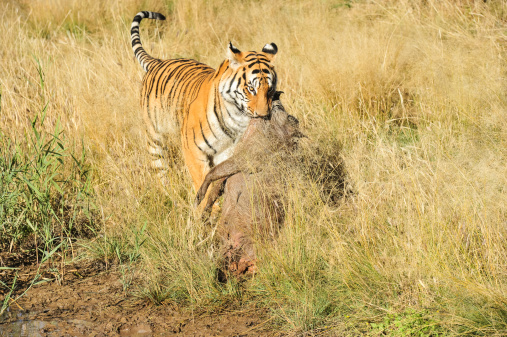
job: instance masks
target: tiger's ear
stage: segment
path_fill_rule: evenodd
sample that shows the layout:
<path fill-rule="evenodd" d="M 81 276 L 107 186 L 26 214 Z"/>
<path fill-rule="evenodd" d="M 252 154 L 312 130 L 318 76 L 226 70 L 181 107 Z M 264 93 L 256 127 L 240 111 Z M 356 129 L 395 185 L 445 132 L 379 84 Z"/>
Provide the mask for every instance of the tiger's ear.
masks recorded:
<path fill-rule="evenodd" d="M 278 49 L 275 43 L 271 43 L 265 45 L 262 50 L 266 55 L 269 61 L 272 62 L 275 58 L 276 52 L 277 54 Z"/>
<path fill-rule="evenodd" d="M 238 49 L 230 42 L 229 43 L 227 53 L 227 57 L 230 63 L 229 64 L 232 69 L 237 69 L 243 62 L 243 57 L 242 52 Z"/>

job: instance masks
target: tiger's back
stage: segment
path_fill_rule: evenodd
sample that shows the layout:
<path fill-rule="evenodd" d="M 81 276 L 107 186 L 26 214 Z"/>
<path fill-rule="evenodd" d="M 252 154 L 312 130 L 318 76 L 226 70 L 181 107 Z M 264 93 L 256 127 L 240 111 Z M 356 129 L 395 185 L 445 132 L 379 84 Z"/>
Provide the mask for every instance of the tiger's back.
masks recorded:
<path fill-rule="evenodd" d="M 149 149 L 157 149 L 157 146 L 164 146 L 164 134 L 174 134 L 180 132 L 181 128 L 190 109 L 190 105 L 196 98 L 203 84 L 209 82 L 214 72 L 212 68 L 193 60 L 187 59 L 175 59 L 162 61 L 148 70 L 143 79 L 141 93 L 141 102 L 143 118 L 147 129 Z M 158 158 L 163 153 L 149 151 Z M 185 85 L 178 85 L 183 82 Z"/>
<path fill-rule="evenodd" d="M 167 136 L 180 133 L 183 156 L 192 177 L 195 188 L 199 187 L 208 171 L 215 165 L 229 158 L 236 144 L 246 129 L 251 118 L 269 116 L 271 99 L 276 89 L 277 76 L 271 63 L 277 51 L 276 45 L 270 43 L 264 47 L 262 52 L 250 52 L 242 53 L 229 42 L 227 58 L 217 70 L 194 60 L 186 59 L 159 60 L 148 55 L 142 46 L 139 35 L 139 23 L 144 18 L 165 19 L 161 14 L 150 12 L 139 12 L 133 20 L 131 31 L 133 49 L 136 57 L 146 71 L 143 81 L 141 93 L 141 104 L 143 111 L 143 117 L 147 131 L 149 152 L 153 157 L 153 167 L 164 170 L 165 166 L 163 159 L 166 147 Z"/>

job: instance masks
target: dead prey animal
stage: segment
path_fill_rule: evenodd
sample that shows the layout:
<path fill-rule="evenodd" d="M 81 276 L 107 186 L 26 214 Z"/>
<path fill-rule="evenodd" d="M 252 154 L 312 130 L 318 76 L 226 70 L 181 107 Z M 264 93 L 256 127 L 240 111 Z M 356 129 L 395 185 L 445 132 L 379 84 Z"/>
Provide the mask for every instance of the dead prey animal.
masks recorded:
<path fill-rule="evenodd" d="M 284 219 L 285 193 L 280 183 L 283 172 L 279 168 L 280 163 L 286 163 L 297 147 L 297 140 L 303 136 L 299 129 L 299 123 L 296 118 L 286 112 L 279 98 L 281 92 L 276 92 L 273 100 L 270 120 L 258 118 L 251 120 L 232 157 L 216 166 L 208 173 L 196 196 L 196 204 L 199 205 L 204 198 L 211 183 L 218 181 L 210 191 L 205 208 L 205 212 L 211 207 L 220 195 L 224 196 L 221 215 L 217 231 L 223 243 L 223 269 L 237 276 L 256 272 L 256 257 L 253 245 L 254 234 L 262 238 L 275 236 Z"/>

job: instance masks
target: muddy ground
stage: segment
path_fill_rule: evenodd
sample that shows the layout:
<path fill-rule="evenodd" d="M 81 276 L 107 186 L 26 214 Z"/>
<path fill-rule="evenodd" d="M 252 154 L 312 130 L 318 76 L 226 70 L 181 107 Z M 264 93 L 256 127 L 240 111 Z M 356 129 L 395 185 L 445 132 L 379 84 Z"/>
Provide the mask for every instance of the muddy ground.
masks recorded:
<path fill-rule="evenodd" d="M 170 305 L 156 305 L 124 293 L 121 281 L 121 274 L 114 265 L 107 266 L 101 261 L 86 261 L 65 265 L 63 276 L 55 274 L 48 269 L 42 274 L 43 278 L 51 281 L 33 287 L 23 296 L 15 302 L 11 300 L 9 308 L 0 318 L 0 336 L 168 336 L 172 335 L 191 336 L 274 336 L 279 335 L 269 324 L 269 319 L 265 311 L 252 308 L 232 309 L 219 313 L 194 312 Z M 17 286 L 18 294 L 27 287 L 37 270 L 37 265 L 33 263 L 33 257 L 13 254 L 0 253 L 0 266 L 19 265 Z M 0 280 L 11 284 L 14 271 L 0 270 Z M 0 292 L 0 300 L 4 299 L 7 293 L 4 288 Z"/>

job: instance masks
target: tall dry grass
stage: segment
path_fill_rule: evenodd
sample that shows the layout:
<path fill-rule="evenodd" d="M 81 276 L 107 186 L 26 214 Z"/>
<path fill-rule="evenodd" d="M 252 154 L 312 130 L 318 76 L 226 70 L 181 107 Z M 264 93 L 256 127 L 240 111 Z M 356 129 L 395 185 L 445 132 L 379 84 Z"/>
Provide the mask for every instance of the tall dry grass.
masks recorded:
<path fill-rule="evenodd" d="M 46 123 L 50 129 L 60 119 L 67 136 L 82 140 L 95 174 L 96 205 L 102 215 L 103 234 L 128 246 L 145 223 L 147 228 L 138 269 L 145 281 L 137 285 L 137 293 L 156 302 L 176 301 L 214 310 L 225 304 L 251 302 L 270 307 L 276 323 L 291 331 L 311 330 L 331 334 L 361 334 L 426 335 L 464 333 L 491 335 L 507 334 L 507 70 L 506 59 L 507 5 L 501 1 L 285 1 L 281 2 L 191 1 L 6 1 L 0 5 L 1 130 L 22 142 L 41 94 L 49 101 Z M 129 25 L 138 10 L 157 10 L 169 16 L 167 22 L 142 22 L 141 37 L 148 52 L 159 58 L 191 57 L 215 67 L 223 60 L 227 43 L 231 40 L 242 50 L 257 50 L 270 41 L 280 46 L 276 61 L 285 108 L 299 119 L 308 138 L 300 145 L 304 163 L 342 164 L 347 173 L 346 184 L 353 191 L 333 205 L 323 203 L 316 180 L 295 172 L 289 191 L 288 219 L 277 241 L 259 245 L 260 273 L 246 283 L 219 284 L 214 271 L 217 252 L 214 230 L 200 222 L 192 206 L 194 191 L 178 157 L 163 188 L 148 169 L 138 95 L 143 72 L 130 49 Z M 40 60 L 46 76 L 46 91 L 38 91 L 35 59 Z M 94 244 L 108 246 L 105 239 Z M 330 173 L 319 169 L 313 175 Z"/>

